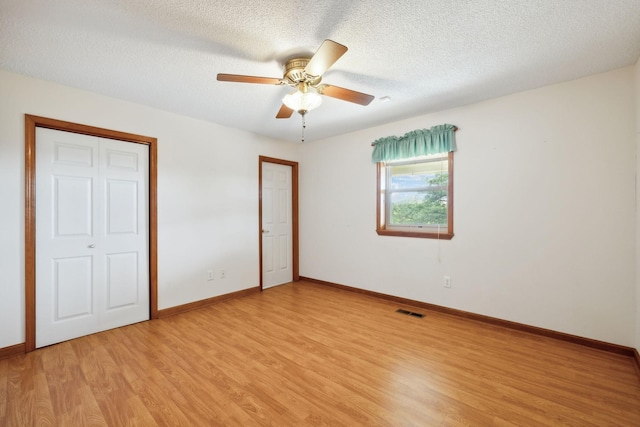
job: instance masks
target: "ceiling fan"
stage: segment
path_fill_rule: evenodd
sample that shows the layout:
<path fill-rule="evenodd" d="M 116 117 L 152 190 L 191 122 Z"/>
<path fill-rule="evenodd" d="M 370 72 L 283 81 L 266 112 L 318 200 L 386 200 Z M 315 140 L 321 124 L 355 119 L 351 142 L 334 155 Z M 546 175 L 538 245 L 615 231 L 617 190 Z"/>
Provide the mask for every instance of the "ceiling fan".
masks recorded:
<path fill-rule="evenodd" d="M 285 85 L 294 87 L 295 91 L 285 96 L 281 107 L 276 116 L 279 119 L 290 117 L 295 110 L 303 116 L 309 111 L 319 106 L 322 102 L 320 95 L 326 96 L 366 106 L 373 100 L 374 96 L 327 84 L 321 84 L 322 75 L 349 49 L 345 46 L 326 38 L 311 58 L 303 57 L 290 58 L 285 64 L 283 78 L 261 77 L 220 73 L 216 76 L 218 81 L 279 85 Z"/>

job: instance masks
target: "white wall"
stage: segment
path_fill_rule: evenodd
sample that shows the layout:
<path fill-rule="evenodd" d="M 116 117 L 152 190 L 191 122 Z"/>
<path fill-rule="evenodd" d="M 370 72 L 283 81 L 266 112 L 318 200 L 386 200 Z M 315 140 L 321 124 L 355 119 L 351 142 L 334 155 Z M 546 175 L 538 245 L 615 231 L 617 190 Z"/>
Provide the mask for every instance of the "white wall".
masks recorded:
<path fill-rule="evenodd" d="M 259 285 L 258 216 L 258 155 L 264 155 L 297 161 L 298 145 L 271 140 L 248 133 L 122 101 L 10 73 L 0 70 L 0 348 L 24 342 L 24 117 L 26 113 L 158 138 L 158 279 L 159 309 L 166 308 Z M 226 270 L 226 279 L 207 282 L 206 275 L 208 269 Z"/>
<path fill-rule="evenodd" d="M 422 301 L 627 346 L 636 344 L 635 207 L 636 134 L 634 111 L 634 66 L 611 72 L 445 111 L 304 145 L 301 152 L 301 275 L 364 289 Z M 455 155 L 454 211 L 455 237 L 450 241 L 379 236 L 375 232 L 375 167 L 370 161 L 371 143 L 378 138 L 449 122 L 461 128 L 457 133 L 458 151 Z M 443 275 L 452 277 L 452 289 L 443 288 Z"/>

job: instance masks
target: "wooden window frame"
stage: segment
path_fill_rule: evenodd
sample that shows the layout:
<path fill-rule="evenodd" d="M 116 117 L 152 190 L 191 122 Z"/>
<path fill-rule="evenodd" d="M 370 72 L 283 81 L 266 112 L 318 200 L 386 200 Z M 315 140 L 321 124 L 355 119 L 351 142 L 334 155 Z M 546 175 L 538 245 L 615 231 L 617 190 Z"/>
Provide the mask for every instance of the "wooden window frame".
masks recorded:
<path fill-rule="evenodd" d="M 385 207 L 382 199 L 386 196 L 386 191 L 381 187 L 384 171 L 384 164 L 381 162 L 377 163 L 376 186 L 376 231 L 378 235 L 385 236 L 390 236 L 433 239 L 446 240 L 450 240 L 454 237 L 453 218 L 453 186 L 454 179 L 453 156 L 453 152 L 448 152 L 448 172 L 449 176 L 447 204 L 447 229 L 440 232 L 434 232 L 430 230 L 418 229 L 416 231 L 393 229 L 387 227 L 386 220 L 384 213 Z"/>

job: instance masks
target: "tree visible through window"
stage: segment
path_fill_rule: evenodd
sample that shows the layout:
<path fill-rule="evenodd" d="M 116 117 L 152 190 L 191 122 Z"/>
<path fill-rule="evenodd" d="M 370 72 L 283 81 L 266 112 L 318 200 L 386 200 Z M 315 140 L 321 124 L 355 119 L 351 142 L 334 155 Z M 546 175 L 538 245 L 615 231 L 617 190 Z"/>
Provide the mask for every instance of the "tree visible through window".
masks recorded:
<path fill-rule="evenodd" d="M 401 161 L 378 163 L 378 234 L 387 235 L 449 239 L 453 236 L 452 211 L 452 181 L 453 153 L 446 153 Z"/>

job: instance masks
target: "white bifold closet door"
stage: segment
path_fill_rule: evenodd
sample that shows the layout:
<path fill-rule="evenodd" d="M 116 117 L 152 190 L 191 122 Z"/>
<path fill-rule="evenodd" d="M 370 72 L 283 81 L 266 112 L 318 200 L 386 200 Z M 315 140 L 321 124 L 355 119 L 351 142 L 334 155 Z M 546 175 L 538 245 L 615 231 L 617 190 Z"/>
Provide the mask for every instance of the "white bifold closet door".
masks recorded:
<path fill-rule="evenodd" d="M 36 348 L 97 332 L 149 319 L 148 226 L 148 146 L 79 134 L 41 128 L 37 128 L 36 137 Z"/>

